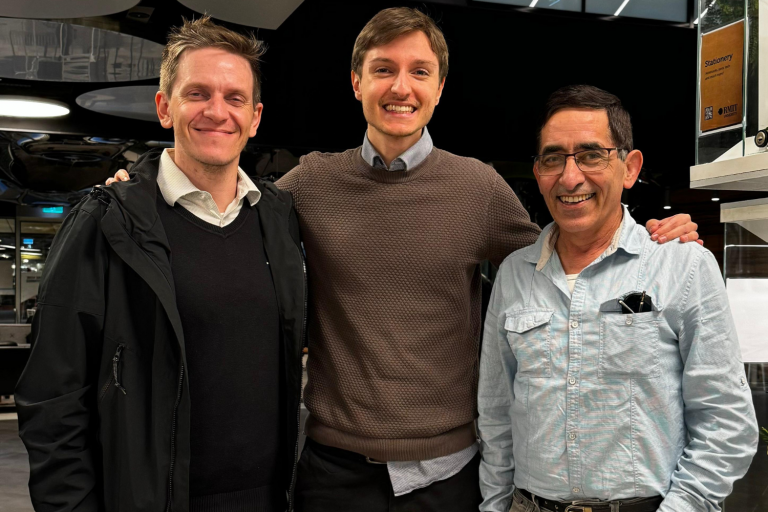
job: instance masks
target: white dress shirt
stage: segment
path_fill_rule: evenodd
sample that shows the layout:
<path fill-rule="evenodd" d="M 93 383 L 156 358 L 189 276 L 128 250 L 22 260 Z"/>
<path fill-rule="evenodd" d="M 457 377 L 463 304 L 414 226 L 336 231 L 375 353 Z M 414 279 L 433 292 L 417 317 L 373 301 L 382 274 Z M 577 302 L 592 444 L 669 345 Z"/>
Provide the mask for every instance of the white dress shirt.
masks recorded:
<path fill-rule="evenodd" d="M 242 169 L 238 167 L 237 195 L 222 213 L 209 192 L 199 190 L 176 164 L 173 159 L 173 149 L 165 149 L 161 156 L 159 167 L 157 182 L 163 197 L 167 204 L 173 206 L 177 203 L 202 220 L 220 227 L 225 227 L 236 219 L 246 198 L 252 207 L 260 200 L 261 193 L 253 182 Z"/>

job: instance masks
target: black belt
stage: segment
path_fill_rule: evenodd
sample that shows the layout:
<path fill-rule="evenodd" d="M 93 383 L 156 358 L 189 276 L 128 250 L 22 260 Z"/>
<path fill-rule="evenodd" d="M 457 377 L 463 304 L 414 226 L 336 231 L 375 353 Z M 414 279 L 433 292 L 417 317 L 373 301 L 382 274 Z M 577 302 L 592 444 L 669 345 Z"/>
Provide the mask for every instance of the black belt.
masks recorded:
<path fill-rule="evenodd" d="M 541 497 L 537 496 L 536 501 L 543 512 L 545 509 L 551 512 L 656 512 L 658 508 L 663 500 L 660 496 L 637 499 L 638 498 L 632 498 L 617 500 L 610 502 L 586 499 L 575 501 L 584 503 L 576 504 L 572 501 L 566 501 L 548 500 Z M 533 501 L 533 497 L 531 493 L 523 489 L 517 489 L 528 501 Z M 614 503 L 613 509 L 611 503 Z"/>

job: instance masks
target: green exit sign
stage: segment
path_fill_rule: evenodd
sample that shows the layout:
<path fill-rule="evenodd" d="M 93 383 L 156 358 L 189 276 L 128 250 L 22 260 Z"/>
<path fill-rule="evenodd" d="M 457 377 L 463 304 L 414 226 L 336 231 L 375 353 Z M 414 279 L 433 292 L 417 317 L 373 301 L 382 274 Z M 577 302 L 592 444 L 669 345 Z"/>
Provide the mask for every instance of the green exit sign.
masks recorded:
<path fill-rule="evenodd" d="M 63 206 L 58 206 L 56 207 L 43 207 L 42 209 L 43 213 L 58 214 L 63 214 Z"/>

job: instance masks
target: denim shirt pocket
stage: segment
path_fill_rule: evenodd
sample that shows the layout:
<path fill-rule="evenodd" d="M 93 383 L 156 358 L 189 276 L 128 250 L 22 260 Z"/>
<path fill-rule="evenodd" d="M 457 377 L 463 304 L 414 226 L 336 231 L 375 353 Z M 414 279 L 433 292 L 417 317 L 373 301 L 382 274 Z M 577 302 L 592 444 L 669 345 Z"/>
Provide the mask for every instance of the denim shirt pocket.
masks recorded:
<path fill-rule="evenodd" d="M 518 366 L 517 373 L 521 376 L 551 378 L 551 321 L 554 311 L 553 309 L 527 308 L 520 310 L 506 312 L 505 328 L 508 342 L 517 361 Z"/>
<path fill-rule="evenodd" d="M 600 312 L 600 339 L 598 372 L 599 378 L 654 378 L 660 376 L 659 352 L 660 346 L 659 319 L 660 311 L 651 311 L 642 313 L 626 314 L 619 312 Z"/>

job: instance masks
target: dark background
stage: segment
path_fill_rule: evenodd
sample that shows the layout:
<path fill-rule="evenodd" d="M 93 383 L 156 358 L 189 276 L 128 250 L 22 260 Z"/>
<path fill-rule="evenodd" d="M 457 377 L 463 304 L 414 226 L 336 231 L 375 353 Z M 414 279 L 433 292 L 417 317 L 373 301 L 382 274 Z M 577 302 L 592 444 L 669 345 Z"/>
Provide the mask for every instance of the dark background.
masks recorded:
<path fill-rule="evenodd" d="M 306 0 L 277 30 L 256 29 L 257 35 L 270 46 L 263 63 L 263 123 L 242 159 L 245 171 L 258 174 L 257 163 L 278 151 L 284 162 L 295 163 L 294 157 L 316 150 L 337 151 L 361 145 L 366 125 L 361 108 L 351 92 L 349 67 L 352 45 L 361 28 L 379 9 L 403 4 L 428 12 L 443 29 L 450 48 L 450 70 L 443 95 L 429 128 L 436 147 L 489 162 L 509 181 L 533 216 L 542 225 L 550 220 L 532 177 L 531 162 L 543 104 L 550 93 L 567 84 L 588 83 L 618 95 L 633 118 L 635 146 L 644 152 L 645 164 L 642 182 L 624 196 L 638 222 L 680 212 L 690 212 L 707 247 L 721 260 L 723 240 L 718 203 L 711 201 L 712 192 L 689 190 L 689 169 L 695 158 L 696 60 L 696 29 L 694 23 L 680 24 L 511 7 L 461 0 L 434 2 L 402 2 Z M 95 113 L 77 106 L 74 99 L 83 92 L 120 83 L 103 84 L 43 82 L 2 79 L 0 94 L 26 94 L 58 99 L 69 104 L 73 112 L 65 118 L 40 122 L 5 118 L 1 128 L 138 140 L 172 140 L 172 134 L 156 124 Z M 69 20 L 73 23 L 108 28 L 163 43 L 169 28 L 196 14 L 175 1 L 143 0 L 140 5 L 155 8 L 147 22 L 135 22 L 122 13 L 107 17 Z M 85 181 L 101 180 L 125 164 L 118 157 L 111 164 L 90 173 Z M 763 193 L 721 192 L 723 202 L 768 196 Z M 670 187 L 672 210 L 663 210 L 664 188 Z M 249 31 L 255 29 L 222 23 L 238 30 Z M 84 180 L 69 179 L 81 189 Z M 130 85 L 159 83 L 150 79 Z"/>

